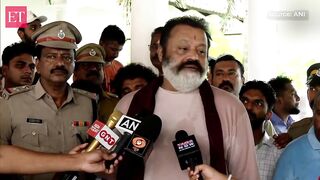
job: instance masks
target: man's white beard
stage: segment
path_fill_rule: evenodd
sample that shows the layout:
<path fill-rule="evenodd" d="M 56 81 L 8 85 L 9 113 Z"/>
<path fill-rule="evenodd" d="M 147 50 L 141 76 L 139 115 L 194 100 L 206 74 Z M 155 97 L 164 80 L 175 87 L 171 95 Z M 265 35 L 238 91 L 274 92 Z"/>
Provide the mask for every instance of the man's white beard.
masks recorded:
<path fill-rule="evenodd" d="M 169 62 L 164 62 L 162 67 L 164 76 L 178 92 L 184 92 L 182 93 L 190 92 L 198 88 L 206 78 L 206 76 L 208 68 L 208 63 L 206 60 L 205 65 L 204 70 L 202 74 L 198 71 L 194 71 L 183 69 L 182 69 L 178 72 L 177 73 L 178 66 L 181 64 L 174 63 L 174 60 L 166 60 Z"/>

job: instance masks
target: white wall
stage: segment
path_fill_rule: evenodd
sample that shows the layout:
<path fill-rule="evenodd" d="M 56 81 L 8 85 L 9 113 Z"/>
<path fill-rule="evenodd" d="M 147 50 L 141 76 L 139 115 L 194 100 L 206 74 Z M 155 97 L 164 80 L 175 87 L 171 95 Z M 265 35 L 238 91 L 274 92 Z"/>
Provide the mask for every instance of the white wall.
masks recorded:
<path fill-rule="evenodd" d="M 168 4 L 168 0 L 132 0 L 132 22 L 131 26 L 132 40 L 131 52 L 132 62 L 139 62 L 144 64 L 152 68 L 156 72 L 157 72 L 156 68 L 152 64 L 149 57 L 149 50 L 148 45 L 150 44 L 151 34 L 154 29 L 159 26 L 164 26 L 165 22 L 169 19 Z"/>
<path fill-rule="evenodd" d="M 98 43 L 101 33 L 105 27 L 111 24 L 114 24 L 120 27 L 125 33 L 126 37 L 130 38 L 130 25 L 127 23 L 123 7 L 118 4 L 117 0 L 52 0 L 53 4 L 49 6 L 48 0 L 1 0 L 1 55 L 4 48 L 9 45 L 20 40 L 16 32 L 17 28 L 5 28 L 5 6 L 27 6 L 28 10 L 32 10 L 37 15 L 44 15 L 48 17 L 48 20 L 42 24 L 44 24 L 59 20 L 62 20 L 70 22 L 78 28 L 82 35 L 82 40 L 78 47 L 88 43 Z M 118 59 L 124 64 L 130 63 L 130 40 L 125 45 L 122 52 L 120 54 Z"/>

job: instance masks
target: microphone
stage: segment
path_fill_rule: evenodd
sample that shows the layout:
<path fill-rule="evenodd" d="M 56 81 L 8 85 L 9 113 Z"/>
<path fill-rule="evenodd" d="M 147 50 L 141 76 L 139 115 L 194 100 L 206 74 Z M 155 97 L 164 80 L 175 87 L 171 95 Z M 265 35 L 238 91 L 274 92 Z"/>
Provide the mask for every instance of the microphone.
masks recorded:
<path fill-rule="evenodd" d="M 126 172 L 124 173 L 117 173 L 117 179 L 133 179 L 133 177 L 141 176 L 139 168 L 143 167 L 144 169 L 145 162 L 148 158 L 151 152 L 153 147 L 153 143 L 155 142 L 158 137 L 160 133 L 162 124 L 161 119 L 157 116 L 152 114 L 148 114 L 144 113 L 145 114 L 141 114 L 141 123 L 131 136 L 128 142 L 124 148 L 124 152 L 123 159 L 119 165 L 118 172 Z"/>
<path fill-rule="evenodd" d="M 139 114 L 135 116 L 136 119 L 130 117 L 125 117 L 124 120 L 121 120 L 117 123 L 121 126 L 120 124 L 135 124 L 133 123 L 127 123 L 129 122 L 127 121 L 133 122 L 133 121 L 129 119 L 134 119 L 136 123 L 137 122 L 139 121 L 139 124 L 136 131 L 134 131 L 134 134 L 131 134 L 132 130 L 128 129 L 126 131 L 125 128 L 121 127 L 122 130 L 125 130 L 124 133 L 120 138 L 115 147 L 114 147 L 112 152 L 117 153 L 117 157 L 118 156 L 122 154 L 126 151 L 128 151 L 128 146 L 131 146 L 133 138 L 137 136 L 137 132 L 140 134 L 147 134 L 146 137 L 149 137 L 150 134 L 155 133 L 152 138 L 153 143 L 157 138 L 160 132 L 161 128 L 162 125 L 161 120 L 158 116 L 154 115 L 151 115 Z M 147 159 L 148 155 L 146 157 L 145 155 L 151 152 L 152 148 L 149 149 L 146 145 L 145 149 L 150 151 L 145 151 L 143 155 L 139 154 L 138 156 Z M 106 166 L 110 166 L 114 161 L 115 160 L 109 160 L 105 161 Z M 152 132 L 154 128 L 157 131 Z M 117 128 L 114 130 L 118 130 Z M 125 123 L 122 122 L 127 122 Z"/>
<path fill-rule="evenodd" d="M 130 141 L 129 141 L 124 149 L 125 151 L 125 156 L 128 156 L 144 160 L 144 162 L 147 160 L 153 148 L 153 143 L 155 142 L 159 135 L 161 130 L 162 124 L 161 120 L 157 115 L 153 114 L 149 115 L 146 115 L 143 119 L 142 117 L 142 122 L 134 132 L 131 137 Z"/>
<path fill-rule="evenodd" d="M 114 111 L 109 117 L 106 122 L 106 126 L 110 128 L 111 129 L 113 129 L 122 116 L 122 113 L 119 111 Z M 94 139 L 91 143 L 86 150 L 86 152 L 90 152 L 97 148 L 100 144 L 100 142 L 98 140 Z M 92 127 L 94 127 L 93 125 Z"/>
<path fill-rule="evenodd" d="M 180 130 L 176 132 L 175 136 L 176 140 L 172 142 L 174 148 L 178 159 L 181 170 L 186 170 L 188 166 L 189 167 L 193 170 L 194 170 L 195 166 L 203 163 L 201 152 L 195 137 L 196 136 L 192 135 L 188 136 L 187 132 L 183 130 Z"/>
<path fill-rule="evenodd" d="M 141 119 L 143 116 L 141 114 L 137 114 L 134 118 L 124 115 L 122 116 L 115 126 L 118 131 L 122 134 L 125 134 L 123 133 L 128 132 L 130 134 L 131 134 L 137 129 L 141 122 L 142 121 L 138 119 Z"/>
<path fill-rule="evenodd" d="M 113 133 L 111 129 L 113 129 L 118 121 L 122 117 L 122 113 L 119 111 L 114 111 L 109 117 L 106 122 L 106 125 L 99 121 L 95 121 L 93 125 L 88 129 L 87 133 L 93 137 L 97 137 L 90 143 L 91 144 L 87 147 L 86 152 L 90 152 L 96 149 L 100 145 L 101 139 L 106 140 L 104 141 L 109 141 L 110 147 L 115 143 L 115 139 L 112 143 L 110 141 L 112 137 L 119 137 L 114 133 Z M 79 179 L 79 173 L 77 172 L 66 172 L 68 173 L 61 175 L 63 176 L 58 179 L 65 180 L 74 180 Z M 97 136 L 99 134 L 100 138 Z M 59 174 L 58 177 L 60 176 Z"/>

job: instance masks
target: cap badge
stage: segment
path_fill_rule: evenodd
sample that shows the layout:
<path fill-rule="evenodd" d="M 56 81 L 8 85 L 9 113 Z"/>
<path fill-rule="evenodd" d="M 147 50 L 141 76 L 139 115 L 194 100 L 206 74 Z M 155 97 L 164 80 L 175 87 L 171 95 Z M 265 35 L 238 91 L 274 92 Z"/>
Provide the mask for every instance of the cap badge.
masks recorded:
<path fill-rule="evenodd" d="M 317 76 L 320 77 L 320 69 L 318 69 L 316 73 Z"/>
<path fill-rule="evenodd" d="M 93 49 L 91 49 L 89 53 L 90 56 L 95 56 L 96 55 L 96 51 Z"/>
<path fill-rule="evenodd" d="M 62 39 L 65 37 L 65 34 L 63 30 L 61 28 L 58 34 L 58 36 L 61 40 Z"/>

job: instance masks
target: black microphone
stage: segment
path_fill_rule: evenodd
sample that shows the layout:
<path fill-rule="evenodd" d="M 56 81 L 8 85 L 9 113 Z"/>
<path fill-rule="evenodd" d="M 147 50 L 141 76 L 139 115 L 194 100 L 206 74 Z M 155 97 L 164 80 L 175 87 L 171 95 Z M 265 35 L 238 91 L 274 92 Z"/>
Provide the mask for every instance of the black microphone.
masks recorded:
<path fill-rule="evenodd" d="M 143 175 L 140 168 L 144 169 L 145 162 L 148 158 L 153 148 L 153 145 L 158 137 L 160 133 L 162 125 L 161 119 L 157 116 L 153 114 L 152 115 L 144 113 L 144 114 L 140 116 L 141 123 L 131 136 L 130 141 L 125 145 L 123 159 L 119 165 L 117 175 L 117 179 L 122 180 L 131 180 L 136 179 L 133 177 L 142 177 Z"/>
<path fill-rule="evenodd" d="M 188 136 L 187 132 L 183 130 L 178 130 L 180 131 L 177 131 L 175 136 L 176 140 L 172 142 L 182 171 L 189 167 L 194 171 L 195 166 L 203 163 L 201 152 L 195 137 L 196 136 L 192 135 Z"/>
<path fill-rule="evenodd" d="M 147 160 L 153 148 L 153 145 L 160 133 L 162 125 L 161 119 L 156 115 L 154 114 L 150 114 L 152 115 L 147 115 L 142 118 L 142 122 L 138 127 L 133 133 L 129 142 L 125 148 L 125 156 L 128 156 L 144 160 L 144 162 Z"/>
<path fill-rule="evenodd" d="M 108 167 L 112 164 L 113 164 L 116 159 L 121 155 L 123 155 L 124 151 L 125 148 L 131 139 L 132 138 L 132 134 L 137 128 L 141 124 L 141 120 L 143 120 L 144 114 L 138 113 L 140 114 L 137 114 L 133 117 L 128 117 L 130 116 L 123 115 L 121 119 L 117 122 L 116 127 L 116 128 L 112 130 L 117 133 L 115 134 L 123 134 L 119 136 L 121 137 L 120 138 L 116 144 L 111 150 L 110 152 L 112 153 L 116 153 L 117 155 L 114 159 L 105 161 L 105 166 Z"/>
<path fill-rule="evenodd" d="M 116 153 L 117 155 L 114 159 L 110 160 L 105 160 L 105 165 L 107 168 L 110 167 L 111 164 L 114 164 L 114 161 L 119 158 L 118 157 L 124 153 L 124 149 L 131 139 L 132 136 L 133 135 L 127 132 L 124 132 L 124 133 L 120 138 L 113 150 L 112 149 L 111 153 Z"/>

